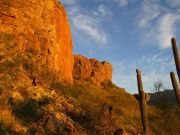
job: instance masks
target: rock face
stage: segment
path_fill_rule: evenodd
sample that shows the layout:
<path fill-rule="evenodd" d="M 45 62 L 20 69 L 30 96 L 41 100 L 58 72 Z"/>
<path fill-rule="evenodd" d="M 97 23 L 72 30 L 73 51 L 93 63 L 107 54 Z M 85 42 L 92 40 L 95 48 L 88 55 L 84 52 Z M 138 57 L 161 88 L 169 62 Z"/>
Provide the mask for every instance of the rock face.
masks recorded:
<path fill-rule="evenodd" d="M 103 81 L 110 80 L 111 82 L 112 76 L 112 65 L 109 63 L 105 61 L 101 62 L 98 61 L 94 59 L 90 59 L 90 62 L 92 67 L 91 78 L 94 84 L 100 85 Z"/>
<path fill-rule="evenodd" d="M 111 81 L 112 77 L 112 65 L 110 63 L 103 61 L 104 62 L 100 62 L 94 59 L 89 59 L 83 56 L 79 55 L 74 55 L 74 64 L 73 77 L 76 79 L 90 79 L 94 84 L 99 85 L 104 81 L 109 80 Z"/>
<path fill-rule="evenodd" d="M 91 77 L 92 69 L 91 63 L 90 63 L 89 59 L 81 55 L 74 55 L 74 65 L 73 74 L 73 78 L 78 79 L 87 79 Z"/>
<path fill-rule="evenodd" d="M 73 81 L 72 74 L 73 66 L 72 45 L 72 41 L 70 29 L 66 12 L 63 6 L 56 0 L 0 0 L 0 45 L 4 45 L 5 42 L 1 42 L 1 41 L 5 39 L 9 40 L 9 38 L 3 38 L 7 35 L 11 35 L 13 38 L 13 45 L 17 48 L 23 52 L 31 52 L 35 53 L 38 58 L 42 60 L 42 65 L 45 64 L 50 68 L 55 70 L 59 72 L 60 80 L 61 82 L 65 82 L 72 83 Z"/>

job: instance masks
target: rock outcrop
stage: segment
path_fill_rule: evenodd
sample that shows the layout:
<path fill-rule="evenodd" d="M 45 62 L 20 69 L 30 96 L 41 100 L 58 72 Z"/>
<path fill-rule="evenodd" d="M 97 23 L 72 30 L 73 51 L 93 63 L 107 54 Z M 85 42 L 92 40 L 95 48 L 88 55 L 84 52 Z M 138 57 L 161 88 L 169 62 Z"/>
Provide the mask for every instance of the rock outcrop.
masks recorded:
<path fill-rule="evenodd" d="M 94 84 L 100 85 L 103 81 L 104 81 L 110 80 L 111 82 L 112 76 L 112 65 L 108 62 L 105 61 L 101 62 L 97 61 L 99 60 L 94 59 L 90 59 L 90 62 L 92 67 L 91 78 Z"/>
<path fill-rule="evenodd" d="M 73 74 L 73 78 L 78 79 L 82 79 L 86 80 L 84 79 L 89 79 L 91 76 L 92 71 L 92 67 L 90 62 L 89 59 L 84 56 L 80 55 L 74 55 L 74 65 Z"/>
<path fill-rule="evenodd" d="M 11 44 L 23 52 L 30 52 L 39 59 L 42 61 L 41 65 L 45 64 L 51 69 L 55 70 L 59 72 L 60 81 L 65 82 L 72 83 L 73 81 L 72 73 L 73 67 L 72 45 L 72 41 L 70 29 L 66 12 L 63 6 L 56 0 L 0 0 L 0 43 L 1 47 L 8 45 L 5 43 L 9 43 L 9 40 L 12 40 Z"/>
<path fill-rule="evenodd" d="M 94 84 L 99 85 L 104 81 L 108 80 L 111 81 L 112 77 L 112 65 L 108 62 L 102 61 L 104 62 L 99 62 L 98 60 L 94 59 L 89 59 L 81 55 L 74 55 L 74 66 L 73 75 L 74 79 L 85 80 L 91 80 Z"/>

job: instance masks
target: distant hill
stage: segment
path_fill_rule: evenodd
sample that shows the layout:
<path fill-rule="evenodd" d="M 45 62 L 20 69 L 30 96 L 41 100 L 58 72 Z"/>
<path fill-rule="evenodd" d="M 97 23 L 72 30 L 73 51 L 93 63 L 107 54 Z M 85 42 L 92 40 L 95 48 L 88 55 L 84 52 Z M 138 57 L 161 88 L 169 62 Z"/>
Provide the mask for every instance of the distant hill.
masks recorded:
<path fill-rule="evenodd" d="M 175 98 L 174 91 L 172 90 L 166 90 L 162 91 L 153 93 L 149 93 L 150 97 L 151 97 L 148 103 L 150 105 L 157 105 L 161 104 L 166 105 L 176 104 L 176 99 Z"/>

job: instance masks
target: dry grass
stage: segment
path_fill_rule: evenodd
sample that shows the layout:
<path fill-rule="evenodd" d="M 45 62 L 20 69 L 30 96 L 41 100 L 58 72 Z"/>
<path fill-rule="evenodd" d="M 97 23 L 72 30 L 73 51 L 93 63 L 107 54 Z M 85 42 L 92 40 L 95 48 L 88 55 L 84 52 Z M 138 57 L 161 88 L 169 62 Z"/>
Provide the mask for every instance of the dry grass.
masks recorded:
<path fill-rule="evenodd" d="M 76 79 L 74 87 L 69 87 L 60 85 L 56 85 L 56 87 L 52 87 L 55 89 L 61 92 L 65 95 L 72 98 L 76 106 L 82 108 L 83 111 L 84 109 L 84 117 L 80 117 L 76 118 L 77 117 L 69 115 L 74 119 L 72 120 L 74 120 L 79 123 L 90 132 L 88 133 L 91 134 L 96 131 L 98 130 L 96 129 L 102 130 L 100 133 L 99 131 L 95 134 L 102 134 L 105 127 L 109 134 L 113 132 L 115 129 L 120 128 L 124 128 L 128 131 L 132 133 L 137 132 L 141 129 L 140 120 L 139 104 L 133 96 L 125 92 L 124 89 L 119 88 L 109 83 L 105 84 L 104 83 L 102 87 L 97 87 L 90 83 L 91 82 L 83 84 L 80 81 L 79 83 Z M 112 115 L 108 114 L 107 115 L 106 117 L 104 113 L 108 113 L 108 110 L 111 105 L 112 109 Z M 108 124 L 108 128 L 106 127 Z"/>
<path fill-rule="evenodd" d="M 6 105 L 7 106 L 0 107 L 0 120 L 3 124 L 4 128 L 9 130 L 9 132 L 13 132 L 11 131 L 18 133 L 25 134 L 27 132 L 27 128 L 23 126 L 21 125 L 23 124 L 20 124 L 19 120 L 16 118 L 12 112 L 12 110 L 10 106 Z"/>
<path fill-rule="evenodd" d="M 134 135 L 141 131 L 141 124 L 139 106 L 138 101 L 133 96 L 129 94 L 123 89 L 117 87 L 109 81 L 103 82 L 101 87 L 96 87 L 90 82 L 82 82 L 75 80 L 74 86 L 66 86 L 61 84 L 56 80 L 59 80 L 56 72 L 50 70 L 35 59 L 36 53 L 30 50 L 27 54 L 19 54 L 17 55 L 13 49 L 9 48 L 10 42 L 6 42 L 7 47 L 5 52 L 0 53 L 4 60 L 0 64 L 0 129 L 10 132 L 9 130 L 13 131 L 16 133 L 26 134 L 30 127 L 28 124 L 34 123 L 31 121 L 37 119 L 47 111 L 43 109 L 44 105 L 48 105 L 51 109 L 48 110 L 53 112 L 53 110 L 63 111 L 78 124 L 88 130 L 88 134 L 102 135 L 103 133 L 110 135 L 118 128 L 123 128 L 130 133 Z M 176 107 L 167 107 L 163 102 L 163 107 L 156 108 L 154 107 L 148 107 L 149 121 L 150 128 L 155 134 L 162 135 L 168 135 L 170 134 L 175 135 L 180 132 L 179 124 L 180 125 L 179 112 Z M 65 100 L 72 99 L 74 107 L 83 110 L 81 115 L 77 115 L 73 112 L 69 113 L 66 109 L 64 110 L 59 109 L 55 103 L 49 101 L 54 99 L 62 95 L 66 96 Z M 37 87 L 32 86 L 32 75 L 35 75 L 42 85 Z M 3 35 L 0 32 L 0 42 L 5 42 L 1 40 L 14 39 L 9 35 Z M 10 97 L 14 99 L 13 103 L 10 107 L 9 100 Z M 107 112 L 110 107 L 112 108 L 112 113 Z M 20 123 L 26 123 L 26 126 L 25 126 Z M 10 49 L 10 52 L 6 51 Z"/>

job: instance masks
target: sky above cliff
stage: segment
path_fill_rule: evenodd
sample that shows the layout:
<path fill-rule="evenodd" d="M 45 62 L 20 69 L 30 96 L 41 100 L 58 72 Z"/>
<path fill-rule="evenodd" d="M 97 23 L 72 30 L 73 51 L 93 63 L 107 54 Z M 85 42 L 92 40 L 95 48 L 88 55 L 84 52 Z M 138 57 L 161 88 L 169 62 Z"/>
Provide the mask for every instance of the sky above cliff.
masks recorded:
<path fill-rule="evenodd" d="M 150 91 L 154 90 L 153 85 L 154 81 L 161 79 L 164 83 L 165 88 L 169 89 L 172 88 L 169 73 L 171 71 L 176 71 L 175 68 L 171 47 L 171 37 L 176 37 L 179 44 L 180 44 L 180 0 L 61 0 L 65 7 L 66 7 L 70 23 L 72 34 L 75 54 L 81 54 L 91 58 L 95 58 L 102 61 L 107 60 L 113 64 L 113 82 L 119 86 L 124 88 L 131 93 L 137 92 L 136 77 L 136 68 L 141 69 L 144 86 L 145 90 Z"/>

